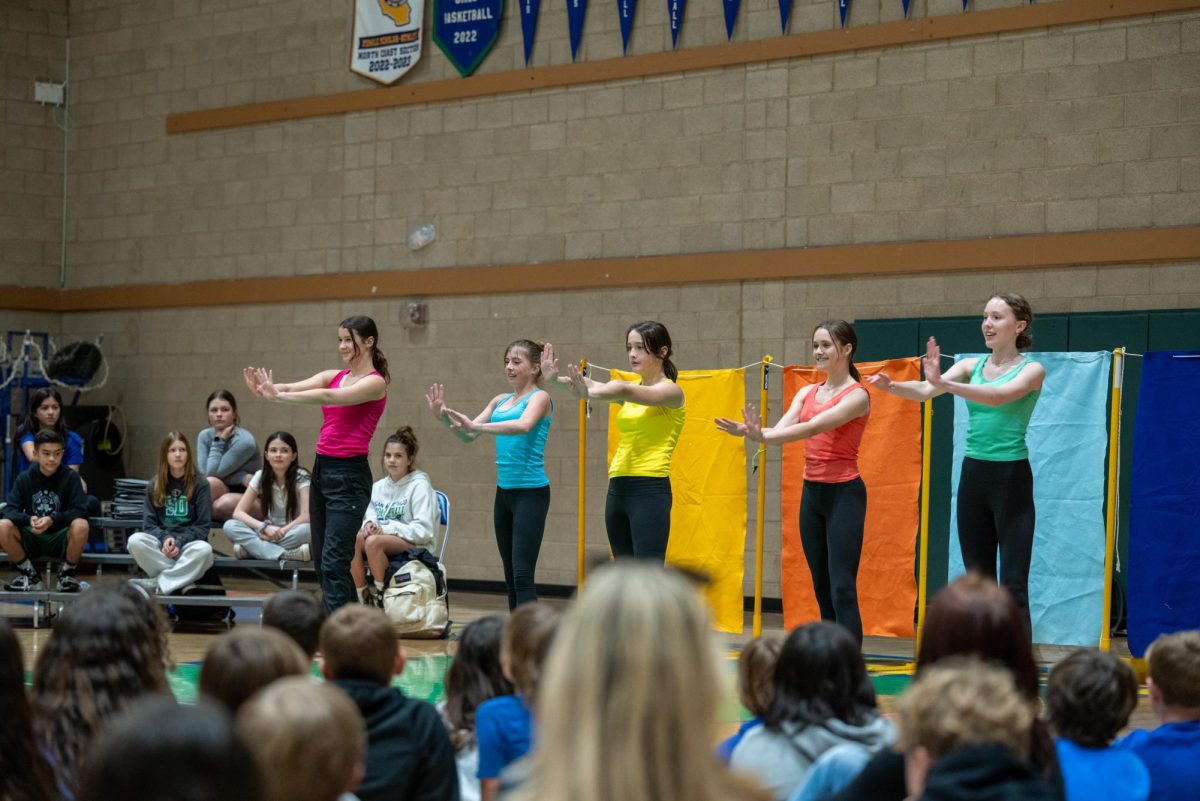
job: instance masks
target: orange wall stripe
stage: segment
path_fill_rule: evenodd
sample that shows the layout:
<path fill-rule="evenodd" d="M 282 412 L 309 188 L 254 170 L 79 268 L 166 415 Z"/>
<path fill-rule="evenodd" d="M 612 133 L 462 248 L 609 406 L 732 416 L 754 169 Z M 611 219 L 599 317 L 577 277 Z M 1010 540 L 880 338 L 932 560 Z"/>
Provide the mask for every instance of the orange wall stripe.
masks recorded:
<path fill-rule="evenodd" d="M 727 252 L 470 267 L 438 268 L 163 284 L 143 284 L 61 290 L 0 286 L 0 308 L 40 311 L 71 312 L 313 302 L 350 299 L 471 295 L 538 291 L 565 291 L 617 287 L 853 276 L 922 274 L 927 273 L 1194 261 L 1200 262 L 1200 226 L 958 240 Z"/>
<path fill-rule="evenodd" d="M 1200 8 L 1200 0 L 1060 0 L 1052 2 L 909 20 L 674 51 L 457 78 L 173 114 L 166 117 L 166 133 L 179 134 L 397 107 L 639 78 L 829 54 L 990 35 L 1187 10 Z"/>

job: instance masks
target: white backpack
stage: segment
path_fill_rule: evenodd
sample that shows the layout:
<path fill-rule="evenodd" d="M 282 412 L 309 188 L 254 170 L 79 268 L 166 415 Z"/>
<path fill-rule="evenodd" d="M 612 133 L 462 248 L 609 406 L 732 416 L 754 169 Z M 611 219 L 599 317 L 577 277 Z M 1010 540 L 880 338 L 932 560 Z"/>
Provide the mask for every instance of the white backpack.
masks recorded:
<path fill-rule="evenodd" d="M 444 567 L 424 549 L 416 549 L 408 553 L 412 557 L 395 570 L 387 584 L 383 597 L 383 609 L 400 637 L 428 639 L 441 639 L 450 632 L 448 597 Z"/>

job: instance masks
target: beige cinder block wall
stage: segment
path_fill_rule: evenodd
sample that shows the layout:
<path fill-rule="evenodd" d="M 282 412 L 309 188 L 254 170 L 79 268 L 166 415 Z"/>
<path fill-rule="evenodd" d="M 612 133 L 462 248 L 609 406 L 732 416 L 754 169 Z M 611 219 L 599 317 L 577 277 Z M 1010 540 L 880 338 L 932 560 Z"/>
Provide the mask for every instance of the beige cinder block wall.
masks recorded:
<path fill-rule="evenodd" d="M 1200 220 L 1200 13 L 1192 12 L 656 78 L 168 137 L 163 126 L 167 113 L 367 87 L 346 69 L 349 8 L 321 1 L 154 4 L 127 0 L 73 9 L 71 24 L 76 129 L 69 192 L 72 214 L 68 287 L 520 263 L 550 260 L 757 249 L 1197 224 Z M 401 299 L 63 315 L 63 339 L 104 332 L 116 378 L 95 400 L 120 402 L 131 420 L 130 466 L 146 473 L 162 431 L 203 426 L 203 397 L 218 385 L 237 389 L 240 366 L 270 364 L 280 376 L 300 376 L 334 365 L 333 326 L 348 313 L 366 312 L 378 318 L 395 375 L 384 428 L 415 421 L 427 470 L 453 493 L 457 517 L 450 557 L 457 577 L 497 578 L 500 570 L 489 533 L 493 472 L 488 442 L 465 447 L 438 429 L 421 405 L 425 385 L 441 379 L 454 403 L 473 410 L 505 387 L 499 366 L 503 344 L 519 336 L 540 337 L 603 365 L 620 365 L 623 327 L 635 317 L 658 317 L 672 327 L 684 367 L 739 366 L 770 352 L 785 363 L 805 360 L 811 326 L 820 319 L 976 313 L 989 291 L 1009 286 L 1030 295 L 1038 311 L 1196 306 L 1197 264 L 868 278 L 542 293 L 524 286 L 510 295 L 429 298 L 431 324 L 420 330 L 400 327 Z M 555 498 L 539 579 L 569 584 L 574 572 L 575 414 L 562 402 L 548 453 Z M 245 419 L 258 434 L 288 427 L 310 452 L 319 420 L 316 410 L 253 404 L 242 391 Z M 592 542 L 603 544 L 603 422 L 592 419 L 587 513 Z M 610 7 L 590 12 L 582 58 L 615 57 L 621 43 Z M 545 5 L 535 64 L 567 63 L 565 12 Z M 691 3 L 680 47 L 723 42 L 719 5 Z M 631 51 L 658 53 L 669 39 L 663 8 L 642 2 Z M 777 35 L 777 7 L 767 0 L 746 0 L 737 36 L 742 41 Z M 792 32 L 829 29 L 835 25 L 833 3 L 814 0 L 795 4 Z M 514 16 L 482 72 L 519 68 L 521 42 Z M 856 1 L 854 25 L 898 19 L 899 0 Z M 452 68 L 431 44 L 409 81 L 451 78 Z M 769 509 L 768 595 L 778 595 L 778 500 Z M 438 225 L 439 241 L 416 254 L 405 246 L 407 232 L 424 221 Z M 915 0 L 917 16 L 960 13 L 958 0 Z M 977 10 L 1021 4 L 1016 0 L 979 1 Z"/>

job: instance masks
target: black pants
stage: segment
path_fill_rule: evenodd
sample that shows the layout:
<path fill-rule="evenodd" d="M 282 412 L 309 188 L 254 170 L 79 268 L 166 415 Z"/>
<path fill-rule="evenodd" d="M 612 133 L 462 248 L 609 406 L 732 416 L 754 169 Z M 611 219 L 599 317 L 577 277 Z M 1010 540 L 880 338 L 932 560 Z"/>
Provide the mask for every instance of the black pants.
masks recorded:
<path fill-rule="evenodd" d="M 313 560 L 323 592 L 326 610 L 330 613 L 354 600 L 356 595 L 350 569 L 357 534 L 370 499 L 372 484 L 372 473 L 366 456 L 338 458 L 316 454 L 310 488 L 309 507 Z"/>
<path fill-rule="evenodd" d="M 812 577 L 814 590 L 822 619 L 835 622 L 847 629 L 861 646 L 863 634 L 857 596 L 857 576 L 862 548 L 867 499 L 865 486 L 860 477 L 846 482 L 826 483 L 804 480 L 799 516 L 801 542 Z"/>
<path fill-rule="evenodd" d="M 664 562 L 669 538 L 672 501 L 671 481 L 666 477 L 623 476 L 610 479 L 606 501 L 605 518 L 608 539 L 614 557 L 630 556 Z"/>
<path fill-rule="evenodd" d="M 536 564 L 542 542 L 550 500 L 550 486 L 534 488 L 497 489 L 494 502 L 494 524 L 497 543 L 503 565 L 509 610 L 523 603 L 536 601 L 535 576 Z"/>
<path fill-rule="evenodd" d="M 1029 625 L 1028 584 L 1035 525 L 1032 472 L 1028 459 L 1000 462 L 980 460 L 967 457 L 963 460 L 956 507 L 959 541 L 965 569 L 996 579 L 997 549 L 999 553 L 999 583 L 1011 592 Z"/>

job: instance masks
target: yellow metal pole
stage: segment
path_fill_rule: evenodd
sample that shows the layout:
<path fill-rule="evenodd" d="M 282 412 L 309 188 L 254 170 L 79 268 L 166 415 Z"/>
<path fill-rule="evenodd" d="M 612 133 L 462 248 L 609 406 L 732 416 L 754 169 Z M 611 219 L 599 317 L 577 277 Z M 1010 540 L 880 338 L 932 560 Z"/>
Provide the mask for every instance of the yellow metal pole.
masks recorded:
<path fill-rule="evenodd" d="M 920 648 L 927 603 L 928 555 L 929 543 L 929 509 L 931 436 L 933 409 L 933 399 L 928 399 L 923 404 L 922 465 L 922 477 L 920 497 L 919 572 L 917 622 L 917 638 L 916 649 Z"/>
<path fill-rule="evenodd" d="M 756 514 L 755 575 L 755 588 L 752 632 L 755 637 L 760 636 L 762 629 L 763 566 L 765 497 L 765 481 L 766 451 L 765 444 L 760 443 L 756 455 L 757 483 Z M 761 365 L 761 373 L 759 407 L 760 419 L 766 424 L 768 406 L 769 366 L 773 359 L 771 355 L 764 355 Z"/>
<path fill-rule="evenodd" d="M 1109 440 L 1108 481 L 1106 503 L 1104 582 L 1100 639 L 1100 651 L 1110 650 L 1110 630 L 1112 574 L 1115 546 L 1117 507 L 1117 483 L 1119 460 L 1120 414 L 1123 373 L 1124 348 L 1117 348 L 1113 350 Z"/>
<path fill-rule="evenodd" d="M 578 486 L 577 509 L 578 520 L 577 525 L 577 588 L 582 586 L 585 576 L 586 518 L 586 493 L 587 409 L 588 403 L 586 399 L 581 398 L 578 402 L 579 421 L 578 448 L 578 473 L 577 478 Z M 582 370 L 586 376 L 588 369 L 587 359 L 583 359 L 580 364 Z"/>

